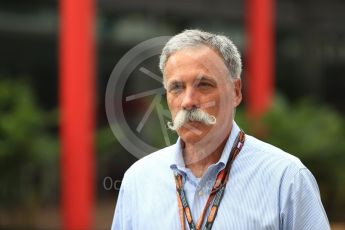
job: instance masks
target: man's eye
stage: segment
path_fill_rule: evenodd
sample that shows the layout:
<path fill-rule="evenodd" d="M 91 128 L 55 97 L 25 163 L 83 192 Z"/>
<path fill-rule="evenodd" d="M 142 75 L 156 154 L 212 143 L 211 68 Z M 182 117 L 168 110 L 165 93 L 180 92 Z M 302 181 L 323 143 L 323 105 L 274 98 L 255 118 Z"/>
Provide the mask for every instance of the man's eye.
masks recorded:
<path fill-rule="evenodd" d="M 213 85 L 207 82 L 200 82 L 198 85 L 198 87 L 203 88 L 207 89 L 205 88 L 211 88 L 212 86 Z"/>

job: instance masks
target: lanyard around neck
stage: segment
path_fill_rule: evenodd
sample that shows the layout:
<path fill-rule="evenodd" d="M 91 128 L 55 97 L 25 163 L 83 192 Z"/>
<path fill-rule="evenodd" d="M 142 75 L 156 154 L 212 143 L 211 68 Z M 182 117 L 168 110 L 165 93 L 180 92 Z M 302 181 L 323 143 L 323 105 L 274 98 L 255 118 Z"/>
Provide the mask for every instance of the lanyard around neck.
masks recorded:
<path fill-rule="evenodd" d="M 245 133 L 241 130 L 237 136 L 232 148 L 227 162 L 225 168 L 218 173 L 210 194 L 203 210 L 196 225 L 195 224 L 192 217 L 190 208 L 183 188 L 182 175 L 178 173 L 175 173 L 175 178 L 179 211 L 181 226 L 182 230 L 185 230 L 185 223 L 184 218 L 186 217 L 190 230 L 200 230 L 205 217 L 205 215 L 212 201 L 212 206 L 208 215 L 204 229 L 208 230 L 212 228 L 213 223 L 217 214 L 218 208 L 223 196 L 228 179 L 231 166 L 233 162 L 241 150 L 243 146 L 245 138 Z"/>

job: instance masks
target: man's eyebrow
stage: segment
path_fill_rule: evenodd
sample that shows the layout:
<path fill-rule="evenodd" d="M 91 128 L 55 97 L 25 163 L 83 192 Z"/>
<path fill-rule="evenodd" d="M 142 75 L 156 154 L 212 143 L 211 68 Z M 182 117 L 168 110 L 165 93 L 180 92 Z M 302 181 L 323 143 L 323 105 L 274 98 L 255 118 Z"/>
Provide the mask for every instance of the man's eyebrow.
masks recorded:
<path fill-rule="evenodd" d="M 182 84 L 182 81 L 176 80 L 171 80 L 167 82 L 167 86 L 179 84 Z"/>
<path fill-rule="evenodd" d="M 167 82 L 168 84 L 175 83 L 179 83 L 181 81 L 177 80 L 171 80 Z"/>

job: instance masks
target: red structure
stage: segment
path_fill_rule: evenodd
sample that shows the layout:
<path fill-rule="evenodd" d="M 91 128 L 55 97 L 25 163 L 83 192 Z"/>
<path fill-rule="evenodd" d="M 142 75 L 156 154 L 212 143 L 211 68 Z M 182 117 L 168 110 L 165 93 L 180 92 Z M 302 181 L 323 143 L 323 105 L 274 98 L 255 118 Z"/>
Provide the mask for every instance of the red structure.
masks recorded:
<path fill-rule="evenodd" d="M 248 84 L 247 93 L 248 104 L 247 111 L 249 116 L 253 118 L 259 118 L 271 106 L 274 89 L 274 75 L 275 67 L 274 58 L 275 36 L 274 23 L 275 7 L 274 0 L 246 0 L 246 30 L 248 42 L 247 45 L 247 80 Z"/>
<path fill-rule="evenodd" d="M 94 143 L 93 137 L 95 116 L 94 111 L 95 102 L 94 98 L 95 90 L 95 82 L 94 78 L 95 68 L 95 62 L 94 25 L 95 17 L 94 13 L 95 9 L 93 0 L 85 0 L 81 1 L 73 0 L 60 0 L 59 62 L 60 78 L 59 84 L 60 102 L 60 113 L 61 169 L 60 173 L 61 185 L 61 193 L 62 229 L 81 229 L 86 230 L 92 228 L 94 193 Z"/>

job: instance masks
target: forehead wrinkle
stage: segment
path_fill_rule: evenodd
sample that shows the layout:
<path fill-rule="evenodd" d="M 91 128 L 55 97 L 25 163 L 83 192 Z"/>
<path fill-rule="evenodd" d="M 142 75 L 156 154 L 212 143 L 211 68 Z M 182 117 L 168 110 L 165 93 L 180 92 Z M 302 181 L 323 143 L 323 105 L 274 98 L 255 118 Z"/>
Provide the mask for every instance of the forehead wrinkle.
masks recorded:
<path fill-rule="evenodd" d="M 223 71 L 223 67 L 225 67 L 223 61 L 219 56 L 217 52 L 210 48 L 206 46 L 200 47 L 189 47 L 178 51 L 170 56 L 167 61 L 164 72 L 164 82 L 167 83 L 168 79 L 175 78 L 180 79 L 185 76 L 199 76 L 201 75 L 209 77 L 207 78 L 216 82 L 221 79 L 218 79 L 218 75 L 227 75 Z"/>
<path fill-rule="evenodd" d="M 217 56 L 218 56 L 215 51 L 206 46 L 201 46 L 203 47 L 187 47 L 174 53 L 170 55 L 167 61 L 167 63 L 171 64 L 176 67 L 177 66 L 191 65 L 192 64 L 197 66 L 202 69 L 207 69 L 205 66 L 211 51 L 211 53 L 216 55 Z"/>

